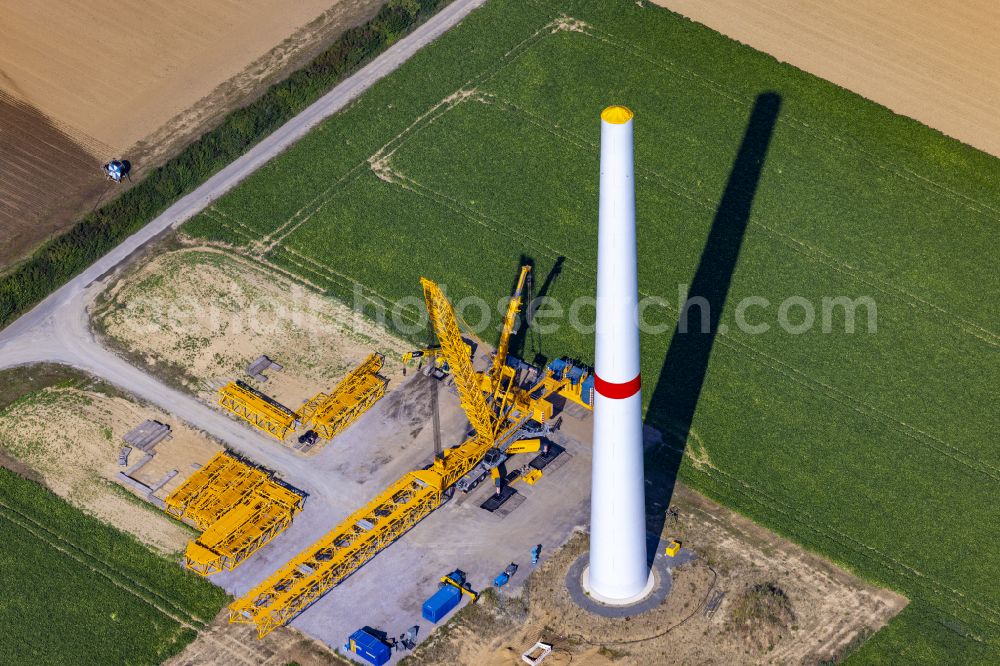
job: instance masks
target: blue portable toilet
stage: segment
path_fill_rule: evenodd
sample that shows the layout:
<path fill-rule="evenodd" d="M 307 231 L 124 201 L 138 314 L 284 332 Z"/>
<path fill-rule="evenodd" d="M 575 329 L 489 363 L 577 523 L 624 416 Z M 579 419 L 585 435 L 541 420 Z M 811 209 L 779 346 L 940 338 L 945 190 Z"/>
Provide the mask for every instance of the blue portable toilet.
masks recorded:
<path fill-rule="evenodd" d="M 459 604 L 462 593 L 455 587 L 451 585 L 444 585 L 433 595 L 425 601 L 422 607 L 422 616 L 427 620 L 433 623 L 437 623 Z"/>
<path fill-rule="evenodd" d="M 367 627 L 358 630 L 351 634 L 345 647 L 346 650 L 359 656 L 369 663 L 375 666 L 383 666 L 391 659 L 391 647 L 368 631 Z"/>

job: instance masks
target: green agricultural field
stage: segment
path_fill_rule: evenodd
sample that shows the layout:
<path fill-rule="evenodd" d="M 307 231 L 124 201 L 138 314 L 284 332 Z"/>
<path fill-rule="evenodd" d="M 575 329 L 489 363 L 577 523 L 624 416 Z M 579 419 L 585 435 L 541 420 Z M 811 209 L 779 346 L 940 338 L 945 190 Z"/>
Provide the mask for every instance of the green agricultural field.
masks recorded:
<path fill-rule="evenodd" d="M 565 305 L 592 293 L 595 272 L 599 110 L 608 103 L 626 103 L 635 110 L 641 292 L 665 300 L 649 312 L 663 330 L 643 337 L 643 370 L 649 421 L 673 438 L 650 462 L 668 480 L 679 463 L 682 481 L 913 600 L 909 608 L 854 656 L 857 663 L 990 663 L 1000 658 L 1000 551 L 994 543 L 1000 527 L 1000 449 L 997 436 L 998 336 L 1000 161 L 670 13 L 632 0 L 552 3 L 492 0 L 468 20 L 184 227 L 190 235 L 231 244 L 235 250 L 365 307 L 371 315 L 404 296 L 411 299 L 396 318 L 401 326 L 416 320 L 421 274 L 444 283 L 453 299 L 479 295 L 494 304 L 509 292 L 520 256 L 534 260 L 538 286 L 562 256 L 561 271 L 547 292 Z M 591 335 L 564 325 L 528 334 L 525 354 L 593 356 Z M 714 335 L 675 335 L 679 283 L 711 301 Z M 844 307 L 830 307 L 830 333 L 821 331 L 823 297 L 869 298 L 875 304 L 877 331 L 868 333 L 867 309 L 859 306 L 856 332 L 846 333 Z M 805 324 L 805 302 L 817 312 L 815 326 L 792 334 L 778 326 L 778 304 L 800 296 L 786 313 L 791 324 Z M 752 334 L 737 326 L 737 306 L 750 296 L 768 299 L 744 311 L 749 321 L 771 325 L 766 333 Z M 652 496 L 668 495 L 670 484 L 649 488 Z"/>
<path fill-rule="evenodd" d="M 7 664 L 157 664 L 180 651 L 226 602 L 225 592 L 183 569 L 177 564 L 155 555 L 131 537 L 105 525 L 69 505 L 39 485 L 0 468 L 0 602 L 0 662 Z"/>

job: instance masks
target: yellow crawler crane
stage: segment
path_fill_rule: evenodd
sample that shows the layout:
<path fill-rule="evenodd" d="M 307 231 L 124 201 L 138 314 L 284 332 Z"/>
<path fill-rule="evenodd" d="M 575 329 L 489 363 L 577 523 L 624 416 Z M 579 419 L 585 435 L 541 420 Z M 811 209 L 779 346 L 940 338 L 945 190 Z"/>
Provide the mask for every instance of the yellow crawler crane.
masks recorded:
<path fill-rule="evenodd" d="M 332 392 L 318 394 L 304 405 L 299 412 L 300 418 L 322 438 L 329 440 L 345 429 L 385 394 L 387 381 L 377 374 L 383 366 L 384 359 L 381 354 L 373 353 L 363 363 L 344 378 Z"/>
<path fill-rule="evenodd" d="M 241 381 L 234 381 L 219 389 L 220 398 L 218 404 L 247 422 L 277 439 L 282 440 L 295 429 L 298 418 L 297 414 L 288 408 Z"/>
<path fill-rule="evenodd" d="M 489 449 L 513 438 L 532 414 L 551 414 L 550 396 L 562 386 L 558 383 L 541 384 L 512 401 L 507 413 L 495 412 L 487 402 L 481 377 L 474 371 L 451 306 L 438 286 L 430 280 L 421 279 L 431 323 L 452 373 L 462 406 L 476 434 L 461 445 L 444 450 L 429 469 L 408 473 L 351 516 L 229 607 L 230 623 L 254 623 L 261 638 L 297 615 L 440 505 L 443 493 L 477 464 Z M 535 403 L 548 403 L 547 409 Z"/>
<path fill-rule="evenodd" d="M 233 569 L 266 544 L 290 525 L 294 517 L 302 508 L 303 497 L 271 481 L 259 486 L 243 501 L 234 507 L 213 524 L 195 541 L 190 542 L 185 552 L 184 563 L 187 568 L 203 576 Z"/>

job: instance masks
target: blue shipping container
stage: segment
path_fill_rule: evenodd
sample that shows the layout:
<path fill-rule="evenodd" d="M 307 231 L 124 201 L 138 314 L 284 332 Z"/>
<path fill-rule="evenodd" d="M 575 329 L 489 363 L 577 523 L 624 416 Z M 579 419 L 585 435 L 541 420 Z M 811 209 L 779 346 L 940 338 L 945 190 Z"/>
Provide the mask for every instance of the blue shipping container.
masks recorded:
<path fill-rule="evenodd" d="M 391 656 L 391 648 L 376 637 L 362 629 L 353 633 L 349 638 L 348 643 L 344 646 L 347 650 L 356 654 L 375 666 L 382 666 L 390 660 Z"/>
<path fill-rule="evenodd" d="M 461 598 L 461 593 L 456 587 L 449 585 L 445 585 L 439 589 L 436 593 L 425 601 L 422 608 L 422 614 L 425 619 L 434 623 L 438 622 L 457 606 Z"/>

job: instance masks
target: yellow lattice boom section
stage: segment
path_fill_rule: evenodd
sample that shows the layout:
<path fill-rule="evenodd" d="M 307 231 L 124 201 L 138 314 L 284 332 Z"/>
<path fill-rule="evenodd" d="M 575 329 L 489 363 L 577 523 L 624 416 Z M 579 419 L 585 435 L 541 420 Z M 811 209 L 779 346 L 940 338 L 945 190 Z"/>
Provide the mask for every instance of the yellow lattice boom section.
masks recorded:
<path fill-rule="evenodd" d="M 249 496 L 259 486 L 268 480 L 268 475 L 263 471 L 235 460 L 236 464 L 218 476 L 213 483 L 190 504 L 185 512 L 184 517 L 191 521 L 199 530 L 207 529 L 233 507 Z"/>
<path fill-rule="evenodd" d="M 234 568 L 288 527 L 302 506 L 303 498 L 271 480 L 259 486 L 243 501 L 227 512 L 195 541 L 189 542 L 184 559 L 186 567 L 202 575 L 208 575 Z"/>
<path fill-rule="evenodd" d="M 319 393 L 302 407 L 299 412 L 300 418 L 322 438 L 329 440 L 345 429 L 384 395 L 386 390 L 386 380 L 377 374 L 383 365 L 384 359 L 381 354 L 373 353 L 358 367 L 349 374 L 329 393 Z"/>
<path fill-rule="evenodd" d="M 466 352 L 467 346 L 462 338 L 451 304 L 436 283 L 425 278 L 420 279 L 428 309 L 429 318 L 445 357 L 450 367 L 463 409 L 478 436 L 485 439 L 491 438 L 494 432 L 493 416 L 481 389 L 481 383 Z"/>
<path fill-rule="evenodd" d="M 185 565 L 202 576 L 234 568 L 290 525 L 294 516 L 302 507 L 303 497 L 270 479 L 269 474 L 221 451 L 165 499 L 165 510 L 176 518 L 186 520 L 203 532 L 196 540 L 189 543 L 185 555 Z"/>
<path fill-rule="evenodd" d="M 219 405 L 264 432 L 282 441 L 295 428 L 298 417 L 296 413 L 241 381 L 234 381 L 219 389 Z"/>
<path fill-rule="evenodd" d="M 442 490 L 440 477 L 430 469 L 406 474 L 373 500 L 350 516 L 336 528 L 291 560 L 274 574 L 229 606 L 230 622 L 255 624 L 259 638 L 286 623 L 414 525 L 440 504 Z"/>
<path fill-rule="evenodd" d="M 165 509 L 167 513 L 176 518 L 183 518 L 188 505 L 196 499 L 206 488 L 211 486 L 214 479 L 231 467 L 236 461 L 224 452 L 219 452 L 204 466 L 197 470 L 180 486 L 165 498 Z"/>
<path fill-rule="evenodd" d="M 522 294 L 531 269 L 531 265 L 524 265 L 521 269 L 518 281 L 513 295 L 509 302 L 497 348 L 491 367 L 489 375 L 495 381 L 499 378 L 501 371 L 504 366 L 509 351 L 510 339 L 512 335 L 518 314 L 522 305 Z"/>

